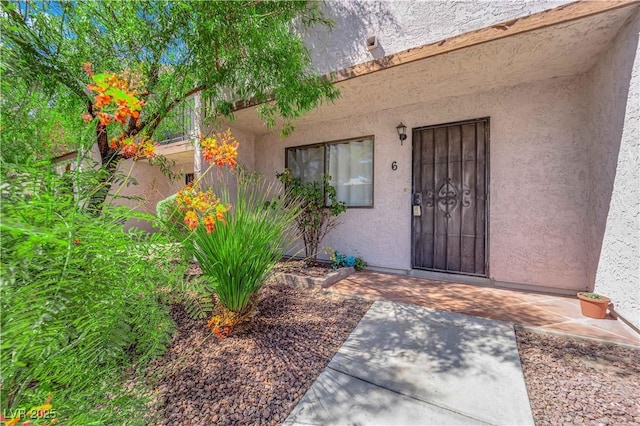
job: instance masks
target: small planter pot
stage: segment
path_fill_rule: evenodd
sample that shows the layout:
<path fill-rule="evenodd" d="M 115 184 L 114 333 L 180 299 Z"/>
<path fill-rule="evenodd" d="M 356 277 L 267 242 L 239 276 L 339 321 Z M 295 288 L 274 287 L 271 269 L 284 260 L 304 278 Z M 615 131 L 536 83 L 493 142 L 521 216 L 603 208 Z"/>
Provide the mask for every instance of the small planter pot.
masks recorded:
<path fill-rule="evenodd" d="M 594 294 L 581 292 L 576 295 L 580 301 L 581 311 L 583 315 L 591 318 L 602 319 L 606 318 L 606 311 L 608 306 L 611 301 L 610 298 L 604 296 L 598 295 L 598 298 L 594 298 L 586 296 L 588 294 Z"/>

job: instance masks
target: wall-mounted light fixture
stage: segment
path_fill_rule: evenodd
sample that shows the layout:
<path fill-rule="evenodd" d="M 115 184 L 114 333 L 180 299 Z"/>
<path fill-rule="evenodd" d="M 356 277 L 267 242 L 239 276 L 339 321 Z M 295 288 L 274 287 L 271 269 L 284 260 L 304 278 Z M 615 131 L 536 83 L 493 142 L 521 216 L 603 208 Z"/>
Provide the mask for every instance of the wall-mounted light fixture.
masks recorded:
<path fill-rule="evenodd" d="M 401 122 L 396 128 L 402 146 L 404 139 L 405 141 L 407 137 L 406 132 L 406 126 Z"/>

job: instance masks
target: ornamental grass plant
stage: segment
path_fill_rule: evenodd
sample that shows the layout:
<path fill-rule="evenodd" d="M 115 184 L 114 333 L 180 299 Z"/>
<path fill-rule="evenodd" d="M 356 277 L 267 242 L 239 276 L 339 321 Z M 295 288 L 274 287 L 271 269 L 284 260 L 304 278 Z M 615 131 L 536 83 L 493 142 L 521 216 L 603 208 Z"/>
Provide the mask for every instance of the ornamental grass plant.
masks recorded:
<path fill-rule="evenodd" d="M 215 318 L 209 323 L 215 330 L 215 326 L 231 327 L 251 312 L 255 295 L 269 276 L 274 266 L 282 257 L 285 250 L 296 238 L 295 220 L 300 211 L 300 203 L 282 198 L 273 183 L 268 183 L 260 176 L 236 170 L 221 192 L 222 203 L 234 206 L 227 212 L 226 221 L 217 224 L 214 232 L 209 233 L 202 227 L 195 228 L 193 240 L 195 255 L 205 275 L 209 280 L 224 310 L 234 313 L 234 315 L 219 313 L 221 321 L 217 325 Z"/>

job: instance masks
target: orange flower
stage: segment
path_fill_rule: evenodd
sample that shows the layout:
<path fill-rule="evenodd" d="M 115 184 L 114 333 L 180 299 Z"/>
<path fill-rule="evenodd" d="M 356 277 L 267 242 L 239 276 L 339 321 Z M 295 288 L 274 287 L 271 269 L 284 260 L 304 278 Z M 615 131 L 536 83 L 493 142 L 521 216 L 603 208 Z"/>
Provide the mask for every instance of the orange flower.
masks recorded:
<path fill-rule="evenodd" d="M 105 113 L 101 112 L 97 114 L 99 115 L 98 116 L 100 123 L 106 126 L 110 123 L 111 119 L 111 116 Z"/>
<path fill-rule="evenodd" d="M 193 211 L 189 211 L 185 214 L 184 221 L 190 230 L 193 230 L 197 228 L 199 222 L 196 213 Z"/>
<path fill-rule="evenodd" d="M 221 167 L 228 165 L 233 169 L 237 164 L 237 150 L 239 145 L 232 135 L 230 129 L 225 132 L 216 134 L 215 137 L 205 138 L 201 135 L 200 137 L 204 160 Z"/>
<path fill-rule="evenodd" d="M 216 206 L 216 216 L 217 220 L 221 221 L 225 223 L 226 223 L 225 213 L 231 209 L 231 205 L 225 206 L 221 204 L 220 204 Z"/>
<path fill-rule="evenodd" d="M 216 218 L 215 217 L 211 215 L 206 215 L 203 221 L 206 229 L 206 232 L 210 234 L 214 231 L 215 227 Z"/>
<path fill-rule="evenodd" d="M 82 117 L 85 122 L 88 122 L 92 121 L 93 117 L 89 114 L 88 113 L 84 113 L 83 115 L 82 113 Z"/>
<path fill-rule="evenodd" d="M 141 81 L 130 73 L 125 72 L 118 75 L 111 73 L 103 73 L 96 75 L 92 73 L 90 64 L 84 64 L 85 71 L 89 74 L 94 83 L 86 85 L 88 89 L 96 93 L 94 100 L 94 105 L 95 109 L 110 116 L 109 121 L 114 121 L 126 125 L 130 117 L 138 119 L 140 115 L 140 111 L 144 103 L 136 97 L 140 92 L 135 88 L 141 84 Z M 105 117 L 102 121 L 106 121 Z"/>
<path fill-rule="evenodd" d="M 139 152 L 141 157 L 146 158 L 152 158 L 155 156 L 155 152 L 156 144 L 155 144 L 149 140 L 139 146 Z"/>
<path fill-rule="evenodd" d="M 129 117 L 129 114 L 127 114 L 121 110 L 119 109 L 114 116 L 114 121 L 124 125 L 127 124 L 127 121 Z"/>
<path fill-rule="evenodd" d="M 211 190 L 202 191 L 198 188 L 194 188 L 192 182 L 176 193 L 175 205 L 180 212 L 185 212 L 184 220 L 190 229 L 196 229 L 201 219 L 207 233 L 211 233 L 215 230 L 216 222 L 219 221 L 226 223 L 225 213 L 230 210 L 231 206 L 223 205 L 218 197 L 215 196 Z M 210 138 L 205 138 L 201 136 L 201 140 L 206 147 L 211 148 L 217 146 L 217 140 Z M 237 153 L 234 146 L 226 144 L 232 148 L 231 152 Z M 225 164 L 232 164 L 228 160 Z M 227 132 L 229 138 L 231 132 Z"/>
<path fill-rule="evenodd" d="M 110 96 L 103 93 L 101 93 L 95 97 L 95 104 L 96 108 L 102 108 L 109 103 L 110 103 L 113 98 Z"/>
<path fill-rule="evenodd" d="M 126 158 L 131 158 L 136 156 L 138 149 L 135 143 L 132 138 L 123 138 L 120 142 L 120 153 Z"/>

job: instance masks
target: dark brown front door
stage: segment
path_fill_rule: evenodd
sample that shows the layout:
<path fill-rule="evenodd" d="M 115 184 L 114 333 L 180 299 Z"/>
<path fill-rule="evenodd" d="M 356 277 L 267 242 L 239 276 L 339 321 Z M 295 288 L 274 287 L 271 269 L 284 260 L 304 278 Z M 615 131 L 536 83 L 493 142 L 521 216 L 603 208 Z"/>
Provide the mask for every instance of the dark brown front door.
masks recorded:
<path fill-rule="evenodd" d="M 489 118 L 418 128 L 413 130 L 413 197 L 412 220 L 413 240 L 412 255 L 414 268 L 486 276 L 488 271 L 486 262 L 487 232 L 487 183 Z"/>

